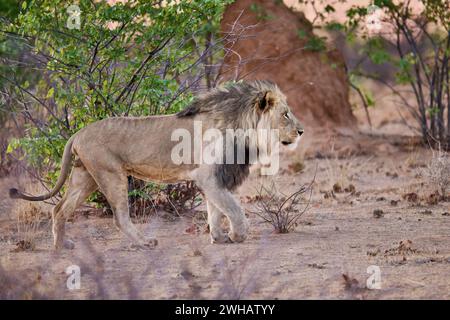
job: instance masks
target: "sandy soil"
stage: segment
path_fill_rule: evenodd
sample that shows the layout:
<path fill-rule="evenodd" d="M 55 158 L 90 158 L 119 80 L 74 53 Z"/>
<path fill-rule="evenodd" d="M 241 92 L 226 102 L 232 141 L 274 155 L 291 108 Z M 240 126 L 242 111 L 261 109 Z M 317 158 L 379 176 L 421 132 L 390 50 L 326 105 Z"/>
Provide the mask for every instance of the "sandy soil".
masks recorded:
<path fill-rule="evenodd" d="M 15 250 L 20 236 L 17 232 L 17 222 L 7 208 L 2 211 L 0 222 L 0 262 L 3 269 L 0 276 L 11 286 L 1 294 L 19 297 L 99 298 L 146 298 L 150 299 L 187 298 L 266 298 L 270 299 L 339 298 L 361 299 L 424 298 L 450 299 L 450 207 L 448 202 L 429 204 L 432 191 L 420 173 L 433 154 L 426 149 L 406 144 L 394 145 L 386 142 L 372 145 L 366 144 L 363 139 L 358 146 L 358 152 L 349 152 L 344 157 L 329 144 L 327 157 L 320 153 L 306 153 L 303 171 L 295 173 L 289 166 L 298 162 L 301 157 L 298 153 L 283 156 L 282 169 L 275 182 L 287 193 L 312 180 L 316 174 L 310 208 L 301 218 L 295 231 L 287 234 L 274 234 L 270 225 L 262 223 L 260 218 L 250 213 L 251 229 L 249 239 L 241 244 L 213 245 L 201 227 L 193 233 L 193 218 L 185 217 L 172 221 L 154 216 L 139 225 L 147 234 L 156 236 L 159 241 L 158 247 L 151 250 L 133 250 L 126 239 L 114 228 L 111 218 L 80 212 L 67 223 L 67 235 L 76 242 L 76 249 L 58 254 L 52 251 L 49 221 L 44 220 L 33 236 L 37 247 L 31 251 Z M 255 173 L 238 193 L 246 209 L 252 212 L 257 187 L 263 181 Z M 71 291 L 67 289 L 65 269 L 74 264 L 81 266 L 81 289 Z M 366 282 L 370 275 L 366 271 L 373 264 L 381 269 L 381 289 L 367 290 Z M 331 193 L 334 184 L 339 184 L 342 188 L 351 190 Z M 334 141 L 346 141 L 342 136 Z"/>

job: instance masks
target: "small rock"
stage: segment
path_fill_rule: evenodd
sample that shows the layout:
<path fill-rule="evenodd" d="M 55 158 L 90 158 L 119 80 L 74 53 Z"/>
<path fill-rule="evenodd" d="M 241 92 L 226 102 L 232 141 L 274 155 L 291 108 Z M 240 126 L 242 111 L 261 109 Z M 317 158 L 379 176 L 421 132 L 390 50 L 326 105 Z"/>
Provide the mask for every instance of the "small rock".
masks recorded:
<path fill-rule="evenodd" d="M 325 263 L 321 264 L 313 263 L 312 264 L 308 264 L 308 268 L 309 267 L 317 269 L 325 269 Z"/>
<path fill-rule="evenodd" d="M 394 179 L 399 177 L 398 176 L 398 175 L 395 171 L 394 173 L 386 172 L 386 176 L 388 176 Z"/>
<path fill-rule="evenodd" d="M 332 191 L 325 191 L 321 193 L 325 194 L 324 195 L 324 199 L 335 198 L 334 192 Z"/>
<path fill-rule="evenodd" d="M 381 251 L 379 248 L 374 251 L 368 251 L 365 253 L 369 256 L 374 256 L 372 257 L 376 256 L 381 253 Z"/>
<path fill-rule="evenodd" d="M 354 193 L 356 190 L 355 186 L 352 184 L 351 184 L 343 190 L 346 192 L 349 193 Z"/>
<path fill-rule="evenodd" d="M 384 216 L 384 211 L 380 209 L 375 209 L 373 212 L 373 216 L 376 218 L 380 218 Z"/>
<path fill-rule="evenodd" d="M 189 280 L 195 277 L 195 275 L 189 271 L 187 270 L 183 270 L 185 271 L 182 271 L 179 275 L 186 280 Z"/>
<path fill-rule="evenodd" d="M 340 184 L 339 183 L 335 183 L 333 186 L 333 191 L 336 193 L 340 193 L 342 192 L 342 188 Z"/>
<path fill-rule="evenodd" d="M 412 192 L 410 193 L 404 194 L 403 197 L 405 199 L 409 202 L 418 202 L 419 198 L 417 194 L 418 193 Z"/>
<path fill-rule="evenodd" d="M 391 200 L 390 203 L 391 206 L 397 206 L 400 200 Z"/>

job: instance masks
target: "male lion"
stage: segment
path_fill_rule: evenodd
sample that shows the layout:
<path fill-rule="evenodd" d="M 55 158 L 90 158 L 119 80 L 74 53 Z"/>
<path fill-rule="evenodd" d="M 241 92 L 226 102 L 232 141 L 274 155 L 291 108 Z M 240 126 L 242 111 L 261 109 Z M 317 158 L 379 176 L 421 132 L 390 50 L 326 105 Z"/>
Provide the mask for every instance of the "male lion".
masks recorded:
<path fill-rule="evenodd" d="M 182 128 L 192 133 L 194 121 L 201 121 L 203 128 L 215 128 L 223 132 L 227 129 L 279 129 L 279 141 L 284 145 L 295 145 L 303 132 L 303 128 L 288 107 L 285 96 L 276 85 L 268 81 L 238 82 L 225 88 L 215 89 L 196 98 L 191 105 L 177 114 L 145 117 L 117 117 L 105 119 L 88 125 L 69 139 L 63 153 L 61 173 L 53 190 L 42 196 L 29 196 L 15 189 L 10 189 L 10 197 L 34 201 L 41 201 L 55 196 L 64 184 L 71 167 L 71 156 L 75 156 L 67 190 L 61 201 L 55 206 L 52 214 L 54 242 L 55 249 L 74 245 L 63 240 L 65 229 L 65 219 L 94 191 L 99 190 L 104 194 L 114 213 L 114 220 L 119 229 L 137 246 L 155 246 L 157 242 L 155 238 L 146 239 L 130 221 L 128 202 L 128 176 L 164 183 L 193 180 L 204 193 L 206 200 L 211 239 L 212 243 L 243 242 L 247 235 L 248 223 L 242 209 L 231 193 L 248 176 L 250 163 L 247 155 L 244 163 L 227 163 L 221 164 L 189 163 L 175 164 L 171 157 L 171 151 L 177 142 L 171 140 L 171 135 L 174 130 Z M 230 220 L 230 231 L 228 235 L 221 229 L 220 224 L 223 214 Z M 245 145 L 245 151 L 260 151 L 258 146 Z"/>

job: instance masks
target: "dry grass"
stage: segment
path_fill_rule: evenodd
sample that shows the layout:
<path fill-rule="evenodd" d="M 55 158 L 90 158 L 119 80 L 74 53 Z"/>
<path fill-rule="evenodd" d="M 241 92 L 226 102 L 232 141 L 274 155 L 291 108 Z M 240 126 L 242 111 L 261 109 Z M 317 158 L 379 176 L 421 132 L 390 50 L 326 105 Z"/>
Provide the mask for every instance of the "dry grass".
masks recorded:
<path fill-rule="evenodd" d="M 339 156 L 339 153 L 334 149 L 333 145 L 330 152 L 330 157 L 325 158 L 325 173 L 327 178 L 326 180 L 328 184 L 325 189 L 337 193 L 344 192 L 347 189 L 354 189 L 353 180 L 353 176 L 354 172 L 361 171 L 365 168 L 372 159 L 372 157 L 368 158 L 364 163 L 359 163 L 357 158 L 353 156 L 350 156 L 343 161 Z M 354 190 L 350 190 L 349 192 L 355 191 Z"/>
<path fill-rule="evenodd" d="M 48 211 L 43 211 L 40 205 L 32 202 L 28 202 L 16 207 L 17 215 L 17 238 L 15 251 L 23 251 L 34 250 L 36 247 L 36 240 L 48 232 L 50 215 Z"/>
<path fill-rule="evenodd" d="M 23 251 L 34 250 L 36 246 L 36 240 L 43 236 L 50 231 L 49 227 L 52 205 L 48 203 L 40 202 L 32 202 L 17 200 L 12 200 L 5 196 L 0 202 L 0 211 L 1 215 L 0 220 L 6 221 L 15 222 L 15 230 L 14 234 L 11 238 L 16 245 L 15 251 Z M 28 192 L 32 194 L 40 194 L 44 192 L 43 187 L 36 183 L 24 178 L 19 181 L 12 178 L 3 179 L 0 188 L 0 193 L 7 195 L 9 187 L 19 184 Z"/>
<path fill-rule="evenodd" d="M 440 192 L 442 197 L 445 197 L 448 190 L 450 186 L 450 155 L 446 152 L 440 150 L 436 152 L 433 152 L 433 156 L 429 163 L 423 170 L 422 175 L 427 179 L 428 183 L 432 188 L 436 189 Z"/>

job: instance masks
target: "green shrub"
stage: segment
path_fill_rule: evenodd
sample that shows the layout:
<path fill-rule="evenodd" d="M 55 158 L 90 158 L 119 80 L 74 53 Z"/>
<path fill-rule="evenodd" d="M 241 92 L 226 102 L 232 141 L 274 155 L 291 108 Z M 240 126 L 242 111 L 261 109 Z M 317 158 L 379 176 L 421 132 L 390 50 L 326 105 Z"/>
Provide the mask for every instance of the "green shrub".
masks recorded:
<path fill-rule="evenodd" d="M 80 28 L 69 28 L 67 22 L 70 17 L 67 8 L 71 3 L 63 0 L 32 0 L 23 2 L 20 11 L 15 18 L 1 17 L 4 25 L 0 34 L 0 57 L 11 62 L 0 67 L 0 86 L 15 102 L 8 105 L 8 111 L 21 116 L 25 127 L 25 136 L 10 141 L 8 153 L 15 152 L 33 166 L 38 168 L 53 181 L 57 176 L 63 149 L 68 138 L 89 123 L 111 116 L 140 116 L 175 113 L 191 101 L 192 86 L 197 86 L 201 83 L 204 70 L 203 58 L 219 54 L 210 46 L 211 34 L 216 34 L 224 6 L 231 1 L 208 0 L 196 1 L 187 0 L 169 1 L 164 5 L 151 1 L 131 1 L 110 5 L 105 1 L 78 0 L 80 12 Z"/>

